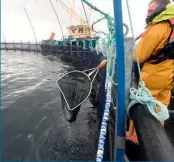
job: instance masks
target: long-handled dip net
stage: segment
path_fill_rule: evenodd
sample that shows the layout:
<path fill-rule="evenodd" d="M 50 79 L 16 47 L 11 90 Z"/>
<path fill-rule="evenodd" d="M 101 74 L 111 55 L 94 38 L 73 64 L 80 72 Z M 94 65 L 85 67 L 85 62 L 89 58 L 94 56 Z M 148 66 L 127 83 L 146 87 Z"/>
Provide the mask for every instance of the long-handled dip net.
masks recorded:
<path fill-rule="evenodd" d="M 104 60 L 95 68 L 90 69 L 83 71 L 72 71 L 67 73 L 57 81 L 58 87 L 59 88 L 64 101 L 62 103 L 64 102 L 69 110 L 71 111 L 76 109 L 77 108 L 87 100 L 91 92 L 93 82 L 96 77 L 99 70 L 100 69 L 105 66 L 107 61 L 105 60 Z M 88 74 L 85 72 L 89 72 Z"/>

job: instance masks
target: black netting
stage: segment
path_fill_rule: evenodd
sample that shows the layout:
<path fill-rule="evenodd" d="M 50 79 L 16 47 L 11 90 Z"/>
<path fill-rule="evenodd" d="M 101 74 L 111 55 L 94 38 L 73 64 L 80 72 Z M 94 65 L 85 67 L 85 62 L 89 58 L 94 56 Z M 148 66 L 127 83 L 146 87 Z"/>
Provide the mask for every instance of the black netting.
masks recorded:
<path fill-rule="evenodd" d="M 80 107 L 79 105 L 76 109 L 72 110 L 69 110 L 66 103 L 64 98 L 62 94 L 61 93 L 61 98 L 62 108 L 65 118 L 67 121 L 72 122 L 76 121 L 77 115 L 80 109 Z"/>
<path fill-rule="evenodd" d="M 90 92 L 91 86 L 91 82 L 89 77 L 84 73 L 80 71 L 74 71 L 69 73 L 68 73 L 59 80 L 58 81 L 58 85 L 61 91 L 61 92 L 64 96 L 64 98 L 67 103 L 68 104 L 70 109 L 73 109 L 78 106 L 83 102 L 85 101 L 88 96 Z"/>

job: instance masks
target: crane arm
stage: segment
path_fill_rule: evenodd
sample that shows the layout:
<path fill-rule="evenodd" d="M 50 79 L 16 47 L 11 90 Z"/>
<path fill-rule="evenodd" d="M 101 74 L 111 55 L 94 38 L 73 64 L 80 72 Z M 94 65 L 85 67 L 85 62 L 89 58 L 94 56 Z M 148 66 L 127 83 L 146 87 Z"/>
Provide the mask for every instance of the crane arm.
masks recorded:
<path fill-rule="evenodd" d="M 58 0 L 59 4 L 69 13 L 72 14 L 75 20 L 80 21 L 81 24 L 86 24 L 86 21 L 83 19 L 85 18 L 83 18 L 77 14 L 74 10 L 67 6 L 62 0 Z"/>

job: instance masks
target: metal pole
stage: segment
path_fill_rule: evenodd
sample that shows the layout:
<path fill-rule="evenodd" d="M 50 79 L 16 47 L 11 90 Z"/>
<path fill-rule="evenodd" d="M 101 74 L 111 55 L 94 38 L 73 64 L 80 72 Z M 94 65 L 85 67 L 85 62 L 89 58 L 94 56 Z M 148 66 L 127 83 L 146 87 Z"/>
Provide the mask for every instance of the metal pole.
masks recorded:
<path fill-rule="evenodd" d="M 25 8 L 24 9 L 24 10 L 27 16 L 31 26 L 35 39 L 37 45 L 37 40 L 35 32 L 32 24 L 28 14 Z"/>
<path fill-rule="evenodd" d="M 3 30 L 2 32 L 2 33 L 4 40 L 5 44 L 6 42 L 5 36 Z"/>
<path fill-rule="evenodd" d="M 7 46 L 5 36 L 3 30 L 2 33 L 4 39 L 5 47 L 6 52 L 7 50 Z"/>
<path fill-rule="evenodd" d="M 115 68 L 117 72 L 117 84 L 118 82 L 117 90 L 118 92 L 117 103 L 118 101 L 117 106 L 116 125 L 117 123 L 116 130 L 116 154 L 116 161 L 122 161 L 124 160 L 124 156 L 125 138 L 125 121 L 126 117 L 125 101 L 125 68 L 124 49 L 124 37 L 123 30 L 122 11 L 122 1 L 120 0 L 113 0 L 114 10 L 115 29 L 116 46 L 117 46 L 116 50 L 117 56 L 117 60 L 116 61 L 117 63 Z"/>
<path fill-rule="evenodd" d="M 61 31 L 62 35 L 62 38 L 64 36 L 61 24 L 59 18 L 55 9 L 53 5 L 51 0 L 50 1 L 50 2 L 55 13 L 57 19 L 60 26 Z"/>

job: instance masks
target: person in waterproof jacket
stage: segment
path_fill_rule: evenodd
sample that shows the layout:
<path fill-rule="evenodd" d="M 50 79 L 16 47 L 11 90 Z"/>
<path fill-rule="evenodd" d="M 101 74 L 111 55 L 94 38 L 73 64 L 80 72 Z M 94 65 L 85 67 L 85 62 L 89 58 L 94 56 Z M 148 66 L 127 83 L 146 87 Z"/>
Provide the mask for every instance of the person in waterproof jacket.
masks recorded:
<path fill-rule="evenodd" d="M 147 18 L 146 17 L 147 28 L 145 32 L 144 32 L 140 41 L 137 45 L 137 49 L 139 60 L 139 62 L 143 64 L 141 71 L 142 80 L 145 82 L 145 86 L 149 89 L 153 97 L 154 97 L 168 107 L 170 100 L 171 94 L 171 90 L 174 85 L 174 4 L 167 0 L 152 0 L 149 4 Z M 132 141 L 138 144 L 138 141 L 135 130 L 134 133 L 131 137 L 127 137 L 127 139 Z M 136 61 L 136 50 L 133 53 L 133 60 Z M 131 129 L 132 125 L 132 121 L 130 121 L 129 128 Z M 161 124 L 164 125 L 164 123 Z M 126 133 L 129 134 L 129 132 Z"/>

